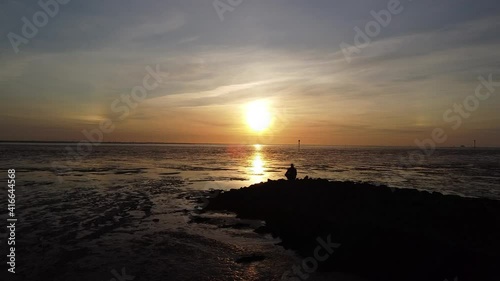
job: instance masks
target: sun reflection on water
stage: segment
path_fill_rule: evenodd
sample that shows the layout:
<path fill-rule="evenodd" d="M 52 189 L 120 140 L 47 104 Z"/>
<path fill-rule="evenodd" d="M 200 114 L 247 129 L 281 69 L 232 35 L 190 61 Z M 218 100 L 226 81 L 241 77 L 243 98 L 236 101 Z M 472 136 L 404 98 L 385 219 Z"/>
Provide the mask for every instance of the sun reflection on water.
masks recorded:
<path fill-rule="evenodd" d="M 266 180 L 267 174 L 265 171 L 265 167 L 267 164 L 265 160 L 261 151 L 263 146 L 259 145 L 254 145 L 255 149 L 255 150 L 254 154 L 250 157 L 249 161 L 250 161 L 249 173 L 250 177 L 250 181 L 253 183 L 258 183 Z"/>
<path fill-rule="evenodd" d="M 260 153 L 256 153 L 252 161 L 252 174 L 257 175 L 262 175 L 264 172 L 264 162 Z"/>

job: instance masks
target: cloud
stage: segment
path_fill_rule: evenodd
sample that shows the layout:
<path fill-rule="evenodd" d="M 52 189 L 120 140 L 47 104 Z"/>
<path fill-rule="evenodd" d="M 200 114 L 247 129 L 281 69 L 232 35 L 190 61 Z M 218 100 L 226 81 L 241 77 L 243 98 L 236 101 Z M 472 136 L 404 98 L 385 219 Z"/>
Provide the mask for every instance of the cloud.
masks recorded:
<path fill-rule="evenodd" d="M 427 134 L 427 130 L 441 124 L 443 112 L 473 92 L 479 75 L 499 72 L 500 60 L 492 54 L 500 47 L 500 5 L 494 1 L 485 0 L 468 3 L 446 0 L 437 4 L 433 1 L 414 1 L 368 46 L 348 64 L 338 46 L 343 41 L 352 42 L 354 26 L 360 26 L 370 20 L 370 10 L 379 10 L 387 6 L 387 1 L 251 1 L 237 7 L 224 22 L 220 21 L 210 1 L 180 0 L 154 1 L 88 1 L 83 2 L 71 1 L 18 55 L 14 55 L 7 40 L 0 41 L 0 87 L 2 101 L 0 110 L 20 132 L 29 137 L 29 129 L 41 119 L 50 121 L 61 139 L 79 129 L 110 114 L 110 103 L 141 83 L 147 65 L 160 64 L 166 80 L 122 123 L 125 129 L 116 135 L 126 139 L 128 130 L 133 131 L 168 127 L 170 136 L 176 135 L 176 139 L 201 134 L 203 124 L 215 131 L 228 125 L 228 132 L 217 132 L 218 136 L 236 134 L 242 105 L 255 99 L 266 99 L 277 108 L 287 111 L 297 133 L 312 130 L 319 134 L 318 141 L 331 142 L 333 134 L 361 135 L 365 133 L 392 138 L 397 142 L 412 142 L 411 138 Z M 2 4 L 5 17 L 1 18 L 0 32 L 4 35 L 13 30 L 19 33 L 22 16 L 30 16 L 37 8 L 37 3 L 10 1 Z M 496 130 L 496 109 L 500 101 L 492 98 L 474 115 L 475 129 Z"/>

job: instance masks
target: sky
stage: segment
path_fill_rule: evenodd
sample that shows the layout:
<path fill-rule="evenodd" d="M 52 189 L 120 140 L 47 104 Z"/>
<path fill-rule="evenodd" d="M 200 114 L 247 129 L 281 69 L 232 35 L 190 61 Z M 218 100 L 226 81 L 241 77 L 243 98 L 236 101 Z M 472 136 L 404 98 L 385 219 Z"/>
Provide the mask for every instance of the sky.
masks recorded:
<path fill-rule="evenodd" d="M 482 146 L 500 146 L 500 2 L 492 0 L 467 1 L 463 0 L 420 1 L 372 0 L 143 0 L 69 1 L 43 0 L 51 16 L 35 1 L 5 0 L 0 5 L 0 140 L 157 142 L 263 144 L 296 143 L 299 138 L 303 144 L 347 145 L 390 145 L 413 146 L 428 140 L 439 146 L 471 145 L 474 139 Z M 261 131 L 252 130 L 247 118 L 261 119 L 264 112 L 269 115 L 269 126 Z M 248 112 L 254 102 L 264 105 L 261 111 Z"/>

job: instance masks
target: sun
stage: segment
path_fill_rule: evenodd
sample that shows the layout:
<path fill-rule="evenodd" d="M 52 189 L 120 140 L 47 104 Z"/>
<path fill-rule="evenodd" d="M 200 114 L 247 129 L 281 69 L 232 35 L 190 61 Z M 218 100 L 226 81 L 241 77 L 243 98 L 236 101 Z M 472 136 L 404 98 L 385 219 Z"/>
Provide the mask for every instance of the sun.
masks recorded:
<path fill-rule="evenodd" d="M 256 101 L 247 105 L 246 110 L 246 120 L 248 125 L 253 131 L 258 132 L 262 132 L 270 126 L 271 122 L 271 113 L 269 112 L 269 108 L 267 103 L 263 101 Z"/>

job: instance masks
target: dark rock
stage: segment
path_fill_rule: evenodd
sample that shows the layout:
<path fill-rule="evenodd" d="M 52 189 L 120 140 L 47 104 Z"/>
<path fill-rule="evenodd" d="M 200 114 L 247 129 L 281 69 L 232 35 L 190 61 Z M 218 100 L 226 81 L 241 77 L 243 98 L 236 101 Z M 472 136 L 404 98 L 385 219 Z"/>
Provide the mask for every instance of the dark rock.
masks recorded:
<path fill-rule="evenodd" d="M 457 276 L 459 281 L 476 280 L 498 280 L 500 260 L 500 202 L 494 200 L 462 197 L 409 189 L 392 189 L 386 186 L 376 186 L 365 183 L 341 182 L 331 182 L 321 179 L 301 179 L 293 181 L 277 180 L 223 193 L 210 200 L 206 210 L 235 212 L 239 218 L 264 220 L 267 226 L 256 229 L 258 233 L 266 232 L 281 238 L 283 247 L 294 250 L 303 257 L 311 257 L 318 246 L 317 237 L 326 240 L 329 236 L 332 242 L 341 244 L 326 260 L 319 263 L 319 270 L 349 272 L 372 280 L 405 281 L 429 280 L 442 281 Z"/>
<path fill-rule="evenodd" d="M 241 223 L 238 223 L 234 224 L 229 224 L 221 225 L 220 228 L 232 228 L 236 229 L 249 228 L 250 226 L 250 224 Z"/>
<path fill-rule="evenodd" d="M 242 257 L 236 260 L 236 263 L 248 263 L 261 261 L 265 259 L 266 259 L 266 257 L 262 255 L 252 254 L 254 255 L 243 257 Z"/>
<path fill-rule="evenodd" d="M 191 218 L 189 222 L 190 223 L 207 223 L 211 221 L 212 219 L 210 218 L 198 216 L 191 216 Z"/>
<path fill-rule="evenodd" d="M 264 234 L 269 233 L 272 231 L 266 226 L 261 226 L 259 227 L 253 231 L 259 234 Z"/>

